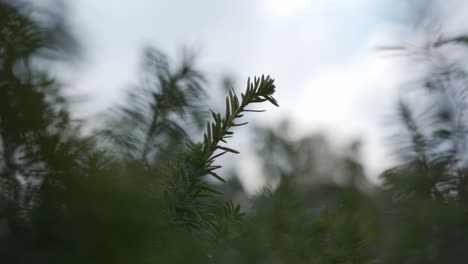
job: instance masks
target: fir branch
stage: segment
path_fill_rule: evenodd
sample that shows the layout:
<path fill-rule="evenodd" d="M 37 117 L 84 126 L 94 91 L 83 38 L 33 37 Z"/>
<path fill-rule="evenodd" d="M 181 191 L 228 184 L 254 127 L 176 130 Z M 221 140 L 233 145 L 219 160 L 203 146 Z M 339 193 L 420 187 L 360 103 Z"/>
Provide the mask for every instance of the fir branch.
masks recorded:
<path fill-rule="evenodd" d="M 252 112 L 254 111 L 245 109 L 247 105 L 254 103 L 259 103 L 267 101 L 276 106 L 278 106 L 277 102 L 272 96 L 275 91 L 274 81 L 269 77 L 254 78 L 252 83 L 249 77 L 247 84 L 246 92 L 241 94 L 241 101 L 232 89 L 226 99 L 226 110 L 223 118 L 220 113 L 212 112 L 213 121 L 207 123 L 206 131 L 204 135 L 204 142 L 197 144 L 189 143 L 189 151 L 184 154 L 190 160 L 198 160 L 202 167 L 203 174 L 198 176 L 200 177 L 209 174 L 220 180 L 213 171 L 220 167 L 212 167 L 212 164 L 216 158 L 230 152 L 236 154 L 240 153 L 236 150 L 219 144 L 222 142 L 226 143 L 226 139 L 230 138 L 234 133 L 230 130 L 234 127 L 244 125 L 248 123 L 235 123 L 235 120 L 242 117 L 244 112 Z M 221 153 L 215 154 L 217 150 L 221 150 Z"/>
<path fill-rule="evenodd" d="M 241 101 L 232 89 L 226 99 L 226 109 L 223 118 L 220 113 L 212 112 L 213 121 L 207 123 L 203 141 L 197 143 L 189 142 L 187 145 L 188 149 L 182 155 L 182 160 L 164 168 L 162 173 L 168 181 L 166 184 L 166 193 L 168 194 L 170 206 L 175 214 L 174 223 L 184 226 L 189 229 L 203 231 L 209 233 L 213 231 L 210 219 L 210 209 L 214 205 L 205 199 L 221 193 L 209 187 L 203 177 L 209 175 L 223 182 L 226 181 L 214 171 L 222 167 L 220 165 L 212 165 L 217 158 L 229 152 L 237 154 L 237 150 L 221 145 L 222 142 L 226 143 L 226 139 L 230 138 L 233 134 L 232 127 L 243 125 L 246 123 L 236 123 L 237 119 L 241 118 L 243 113 L 248 105 L 267 101 L 278 107 L 277 101 L 273 97 L 275 90 L 274 80 L 269 77 L 254 78 L 253 82 L 248 79 L 246 92 L 241 94 Z M 228 219 L 237 219 L 243 216 L 238 207 L 233 210 L 228 210 L 236 215 Z"/>

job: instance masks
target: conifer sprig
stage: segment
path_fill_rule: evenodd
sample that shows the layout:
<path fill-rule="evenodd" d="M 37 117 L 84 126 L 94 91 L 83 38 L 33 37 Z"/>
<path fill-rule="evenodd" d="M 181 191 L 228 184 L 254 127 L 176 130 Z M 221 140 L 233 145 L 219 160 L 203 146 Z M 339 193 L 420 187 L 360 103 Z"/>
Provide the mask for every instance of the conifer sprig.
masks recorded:
<path fill-rule="evenodd" d="M 245 93 L 241 93 L 241 100 L 232 89 L 226 99 L 226 109 L 223 117 L 218 113 L 212 112 L 213 121 L 207 123 L 203 141 L 197 143 L 189 142 L 187 151 L 183 152 L 182 163 L 176 163 L 166 167 L 163 173 L 167 177 L 166 190 L 170 198 L 169 202 L 175 213 L 175 223 L 191 229 L 213 232 L 213 216 L 216 212 L 216 208 L 221 209 L 206 199 L 222 193 L 209 186 L 203 177 L 209 175 L 223 182 L 226 181 L 214 171 L 222 167 L 213 163 L 217 158 L 229 152 L 237 155 L 238 151 L 221 144 L 221 142 L 226 143 L 228 138 L 232 137 L 233 133 L 232 128 L 244 125 L 248 123 L 238 123 L 237 120 L 242 117 L 244 112 L 261 112 L 265 110 L 251 110 L 245 109 L 248 105 L 267 101 L 278 107 L 277 101 L 273 97 L 275 90 L 274 80 L 269 77 L 262 76 L 261 78 L 254 78 L 253 83 L 249 78 Z M 236 223 L 243 214 L 237 206 L 235 210 L 229 210 L 234 208 L 232 202 L 226 204 L 223 209 L 233 213 L 222 222 L 215 225 L 230 226 L 230 222 Z"/>
<path fill-rule="evenodd" d="M 243 112 L 262 112 L 265 110 L 250 110 L 245 107 L 253 103 L 259 103 L 267 101 L 276 106 L 278 106 L 277 102 L 273 97 L 275 90 L 274 80 L 269 77 L 262 76 L 261 78 L 255 78 L 252 83 L 249 77 L 247 84 L 246 92 L 241 94 L 241 101 L 232 89 L 226 97 L 226 110 L 223 118 L 220 113 L 212 112 L 213 121 L 207 123 L 206 131 L 204 135 L 204 141 L 200 143 L 188 143 L 189 150 L 185 154 L 188 159 L 195 161 L 202 169 L 202 175 L 197 176 L 210 175 L 223 182 L 225 180 L 213 171 L 221 166 L 212 166 L 215 159 L 229 152 L 236 154 L 240 153 L 236 150 L 220 144 L 222 142 L 227 143 L 226 139 L 231 138 L 233 134 L 231 128 L 245 125 L 249 122 L 240 123 L 234 122 L 243 116 Z M 221 152 L 216 153 L 219 149 Z"/>

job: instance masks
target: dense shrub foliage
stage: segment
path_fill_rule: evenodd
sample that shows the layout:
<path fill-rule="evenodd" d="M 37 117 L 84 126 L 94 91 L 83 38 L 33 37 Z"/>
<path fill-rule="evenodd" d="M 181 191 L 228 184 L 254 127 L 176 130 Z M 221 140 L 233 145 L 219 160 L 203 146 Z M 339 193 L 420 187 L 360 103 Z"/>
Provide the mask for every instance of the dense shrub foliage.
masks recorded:
<path fill-rule="evenodd" d="M 399 106 L 401 120 L 407 131 L 408 145 L 403 164 L 384 172 L 382 185 L 374 186 L 368 182 L 358 158 L 359 144 L 355 143 L 343 152 L 334 152 L 322 136 L 314 136 L 292 140 L 285 127 L 256 129 L 258 153 L 266 176 L 280 181 L 276 189 L 267 189 L 252 197 L 247 197 L 236 183 L 219 174 L 218 156 L 239 154 L 228 142 L 238 127 L 245 125 L 243 115 L 261 111 L 255 105 L 278 104 L 274 98 L 275 86 L 273 79 L 264 76 L 249 80 L 243 93 L 228 91 L 223 113 L 208 111 L 204 78 L 188 55 L 176 68 L 168 57 L 153 48 L 145 51 L 142 81 L 130 90 L 127 103 L 114 109 L 106 118 L 105 125 L 86 135 L 81 132 L 81 123 L 72 118 L 62 85 L 47 70 L 51 62 L 70 59 L 77 46 L 62 26 L 64 21 L 48 13 L 35 17 L 29 9 L 0 2 L 0 263 L 357 263 L 466 263 L 468 256 L 468 211 L 465 154 L 466 136 L 464 115 L 466 100 L 467 73 L 460 67 L 438 65 L 419 89 L 432 96 L 434 104 L 421 110 L 402 100 Z M 414 115 L 417 111 L 427 113 L 424 118 Z M 463 38 L 456 38 L 457 44 L 464 44 Z M 437 48 L 451 41 L 436 43 Z"/>

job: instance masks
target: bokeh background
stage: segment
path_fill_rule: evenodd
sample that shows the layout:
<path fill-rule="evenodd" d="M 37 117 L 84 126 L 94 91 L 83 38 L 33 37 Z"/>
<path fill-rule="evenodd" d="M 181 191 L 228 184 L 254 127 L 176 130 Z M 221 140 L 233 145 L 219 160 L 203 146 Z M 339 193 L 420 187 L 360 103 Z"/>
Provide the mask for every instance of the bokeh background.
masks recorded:
<path fill-rule="evenodd" d="M 276 0 L 242 1 L 130 1 L 0 0 L 0 263 L 188 263 L 354 263 L 358 264 L 397 263 L 466 263 L 468 239 L 468 77 L 466 20 L 468 4 L 464 1 Z"/>
<path fill-rule="evenodd" d="M 81 63 L 65 75 L 75 88 L 76 95 L 87 95 L 88 99 L 80 103 L 78 114 L 87 119 L 91 127 L 95 116 L 122 100 L 125 88 L 137 81 L 142 48 L 152 45 L 175 57 L 179 56 L 182 47 L 189 48 L 199 56 L 197 62 L 208 78 L 213 107 L 223 93 L 219 88 L 219 79 L 229 76 L 238 88 L 248 76 L 268 74 L 276 79 L 281 109 L 268 112 L 255 122 L 273 124 L 288 119 L 295 128 L 291 135 L 297 137 L 320 131 L 333 138 L 332 144 L 339 146 L 358 138 L 363 140 L 362 153 L 366 169 L 373 182 L 378 182 L 377 174 L 395 163 L 396 157 L 388 145 L 388 138 L 394 134 L 393 122 L 396 100 L 401 87 L 416 76 L 414 62 L 408 63 L 407 58 L 381 51 L 379 47 L 406 44 L 423 46 L 427 38 L 437 37 L 440 32 L 448 35 L 462 33 L 466 6 L 463 1 L 352 0 L 348 1 L 298 0 L 270 0 L 223 2 L 207 1 L 90 1 L 64 1 L 67 19 L 81 43 L 84 51 Z M 242 170 L 241 177 L 252 192 L 264 184 L 258 176 L 251 148 L 243 142 L 244 157 L 231 159 Z M 53 1 L 43 1 L 47 4 L 58 5 Z M 244 135 L 235 142 L 246 140 Z"/>

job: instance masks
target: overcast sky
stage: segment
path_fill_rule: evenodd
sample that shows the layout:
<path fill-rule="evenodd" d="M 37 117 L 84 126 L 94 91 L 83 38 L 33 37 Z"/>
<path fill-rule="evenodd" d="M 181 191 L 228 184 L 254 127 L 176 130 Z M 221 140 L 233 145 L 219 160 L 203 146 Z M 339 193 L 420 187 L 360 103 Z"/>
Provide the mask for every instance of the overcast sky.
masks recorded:
<path fill-rule="evenodd" d="M 79 38 L 84 44 L 89 64 L 80 76 L 80 85 L 110 100 L 115 89 L 135 78 L 142 47 L 150 44 L 170 53 L 174 53 L 182 46 L 191 47 L 200 53 L 200 58 L 206 72 L 211 75 L 233 73 L 240 79 L 264 73 L 270 74 L 277 80 L 279 97 L 282 102 L 283 112 L 297 109 L 296 101 L 311 90 L 324 89 L 308 87 L 316 80 L 321 80 L 332 71 L 341 73 L 367 56 L 376 39 L 397 30 L 399 25 L 405 22 L 408 15 L 408 9 L 403 0 L 276 0 L 248 0 L 226 1 L 204 0 L 195 1 L 179 0 L 163 1 L 159 0 L 106 1 L 81 0 L 71 2 L 71 17 L 79 32 Z"/>
<path fill-rule="evenodd" d="M 390 44 L 406 39 L 414 32 L 414 19 L 425 12 L 423 7 L 415 8 L 415 1 L 403 0 L 238 0 L 234 1 L 204 0 L 193 1 L 185 0 L 87 0 L 73 1 L 69 0 L 70 18 L 84 47 L 85 60 L 77 75 L 75 84 L 80 90 L 90 94 L 92 99 L 83 112 L 90 115 L 121 99 L 123 88 L 136 81 L 143 46 L 152 45 L 170 54 L 177 54 L 181 47 L 186 46 L 196 50 L 203 70 L 213 79 L 228 73 L 234 75 L 242 86 L 249 75 L 269 74 L 276 79 L 280 109 L 269 108 L 268 113 L 261 116 L 262 121 L 280 120 L 287 115 L 293 117 L 303 133 L 323 128 L 339 136 L 361 136 L 368 142 L 365 151 L 370 171 L 375 172 L 382 168 L 385 154 L 380 149 L 385 130 L 383 126 L 389 111 L 393 106 L 395 95 L 402 80 L 402 69 L 395 59 L 381 54 L 374 49 L 379 45 Z M 463 1 L 445 0 L 455 6 Z"/>

